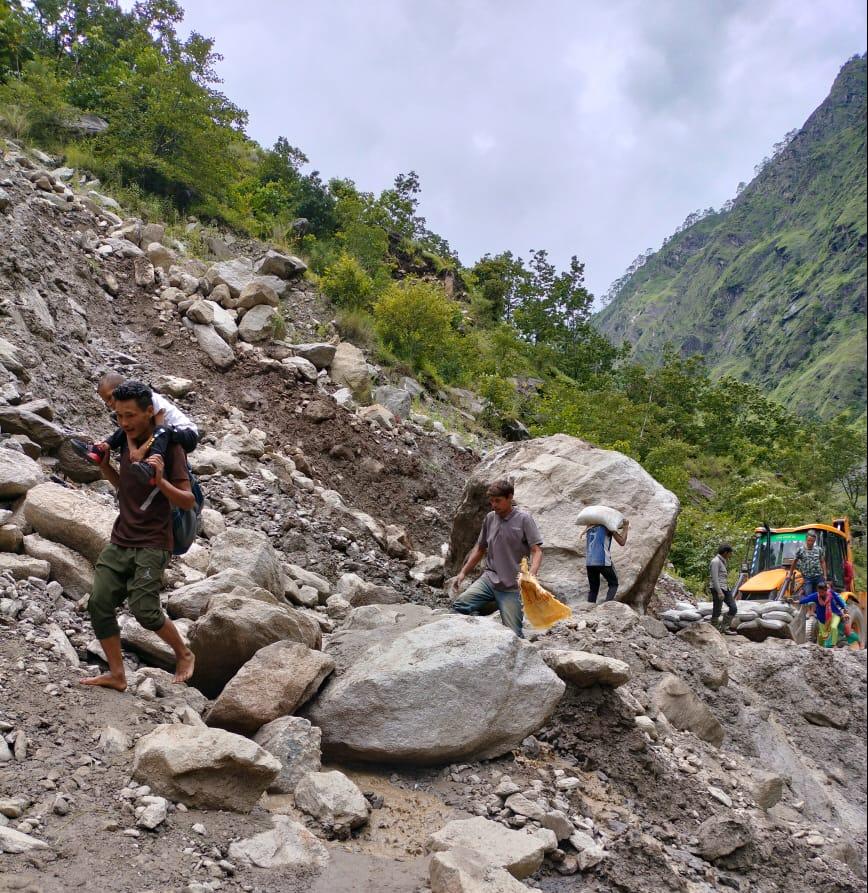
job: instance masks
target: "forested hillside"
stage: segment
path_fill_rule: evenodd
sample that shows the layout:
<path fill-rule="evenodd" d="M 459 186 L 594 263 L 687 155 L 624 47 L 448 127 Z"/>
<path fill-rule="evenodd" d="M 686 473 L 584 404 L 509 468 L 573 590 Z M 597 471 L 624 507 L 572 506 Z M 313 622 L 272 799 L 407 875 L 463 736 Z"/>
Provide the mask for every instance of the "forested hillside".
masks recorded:
<path fill-rule="evenodd" d="M 723 331 L 731 338 L 722 375 L 711 375 L 700 360 L 658 350 L 647 366 L 610 342 L 590 323 L 592 296 L 585 287 L 580 245 L 567 268 L 559 271 L 541 247 L 521 257 L 506 251 L 463 264 L 442 235 L 432 232 L 420 211 L 421 185 L 415 172 L 397 173 L 393 185 L 376 196 L 345 177 L 324 182 L 290 134 L 266 149 L 245 135 L 246 113 L 220 91 L 213 41 L 196 33 L 183 40 L 176 31 L 184 13 L 174 0 L 152 0 L 125 11 L 113 0 L 0 1 L 0 135 L 53 153 L 66 168 L 119 198 L 125 213 L 168 224 L 166 242 L 182 255 L 212 260 L 226 255 L 227 243 L 259 241 L 303 257 L 311 284 L 329 300 L 335 329 L 394 377 L 411 373 L 433 394 L 463 387 L 478 394 L 478 421 L 494 434 L 521 432 L 520 420 L 534 434 L 565 432 L 632 456 L 685 503 L 671 556 L 677 571 L 699 589 L 719 538 L 743 542 L 755 524 L 796 522 L 864 512 L 865 426 L 853 427 L 845 416 L 824 431 L 802 418 L 794 407 L 828 392 L 825 375 L 811 376 L 809 364 L 797 366 L 811 381 L 797 391 L 779 391 L 787 406 L 772 398 L 770 386 L 737 380 L 752 363 L 762 363 L 767 375 L 802 356 L 816 364 L 833 363 L 850 390 L 839 402 L 852 406 L 865 381 L 853 353 L 864 345 L 864 301 L 865 185 L 854 158 L 864 140 L 864 58 L 847 65 L 828 104 L 742 194 L 729 213 L 707 218 L 678 236 L 637 274 L 603 318 L 611 321 L 644 281 L 642 307 L 664 268 L 698 290 L 717 265 L 722 283 L 711 305 L 691 304 L 702 340 Z M 292 325 L 293 307 L 283 300 L 274 334 Z M 666 325 L 686 338 L 690 329 L 672 306 Z M 823 264 L 810 253 L 820 231 L 827 234 Z M 772 313 L 781 301 L 793 305 L 790 323 Z M 786 209 L 789 236 L 771 225 Z M 692 268 L 706 257 L 716 257 L 713 267 Z M 335 330 L 324 320 L 320 338 Z M 793 281 L 780 287 L 781 270 Z"/>
<path fill-rule="evenodd" d="M 765 393 L 800 411 L 828 419 L 843 410 L 865 412 L 866 212 L 866 57 L 853 57 L 841 70 L 828 96 L 800 129 L 778 144 L 774 157 L 765 160 L 754 178 L 724 210 L 703 216 L 671 237 L 618 287 L 616 296 L 595 320 L 600 330 L 617 343 L 630 342 L 639 360 L 653 359 L 668 345 L 685 356 L 700 354 L 716 375 L 726 374 L 760 385 Z"/>

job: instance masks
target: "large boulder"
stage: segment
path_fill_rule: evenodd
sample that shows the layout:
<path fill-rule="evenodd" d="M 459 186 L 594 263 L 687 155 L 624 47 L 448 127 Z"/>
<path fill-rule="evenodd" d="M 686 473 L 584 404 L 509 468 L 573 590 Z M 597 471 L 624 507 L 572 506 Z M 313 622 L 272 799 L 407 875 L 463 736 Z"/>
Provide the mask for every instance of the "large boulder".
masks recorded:
<path fill-rule="evenodd" d="M 339 836 L 343 836 L 351 830 L 359 827 L 367 822 L 371 808 L 357 785 L 339 771 L 333 770 L 324 772 L 310 772 L 300 780 L 294 791 L 294 799 L 297 807 L 313 817 L 329 830 Z"/>
<path fill-rule="evenodd" d="M 521 879 L 534 874 L 541 866 L 546 849 L 546 843 L 542 836 L 537 836 L 526 830 L 512 830 L 494 821 L 481 817 L 452 821 L 428 838 L 427 847 L 431 852 L 441 852 L 461 848 L 473 851 L 481 855 L 488 863 L 507 870 L 514 877 Z"/>
<path fill-rule="evenodd" d="M 314 695 L 335 666 L 334 661 L 324 654 L 297 642 L 285 640 L 276 642 L 261 649 L 239 669 L 220 694 L 206 719 L 207 724 L 242 734 L 253 735 L 264 725 L 280 717 L 291 714 Z"/>
<path fill-rule="evenodd" d="M 38 463 L 23 453 L 13 449 L 0 449 L 0 500 L 12 500 L 25 493 L 30 489 L 43 481 L 43 475 Z"/>
<path fill-rule="evenodd" d="M 214 595 L 231 593 L 237 588 L 253 590 L 257 585 L 247 574 L 233 568 L 228 568 L 202 580 L 183 586 L 170 592 L 166 604 L 166 610 L 172 618 L 187 618 L 191 620 L 197 620 L 205 610 L 210 599 Z"/>
<path fill-rule="evenodd" d="M 374 604 L 396 604 L 405 601 L 404 597 L 393 588 L 368 582 L 353 573 L 345 573 L 339 579 L 337 585 L 337 593 L 347 600 L 352 607 L 356 607 Z"/>
<path fill-rule="evenodd" d="M 312 649 L 320 648 L 322 639 L 319 625 L 303 613 L 287 606 L 273 604 L 254 598 L 223 594 L 211 597 L 206 611 L 194 624 L 190 631 L 190 646 L 196 656 L 193 684 L 209 697 L 216 697 L 238 670 L 262 648 L 283 640 L 299 642 Z"/>
<path fill-rule="evenodd" d="M 274 307 L 266 304 L 260 304 L 247 311 L 241 320 L 238 329 L 239 337 L 244 341 L 251 343 L 256 343 L 269 340 L 274 336 L 277 311 Z"/>
<path fill-rule="evenodd" d="M 617 599 L 643 611 L 649 600 L 672 541 L 679 508 L 678 498 L 655 481 L 637 462 L 618 452 L 599 449 L 571 436 L 562 434 L 505 445 L 486 455 L 468 479 L 453 524 L 446 572 L 456 574 L 474 544 L 488 507 L 485 492 L 492 480 L 509 477 L 514 483 L 516 503 L 534 516 L 544 540 L 544 557 L 540 575 L 549 588 L 560 593 L 577 594 L 576 582 L 585 559 L 585 540 L 575 520 L 580 510 L 591 504 L 611 505 L 631 520 L 626 548 L 612 547 L 620 583 Z"/>
<path fill-rule="evenodd" d="M 270 248 L 264 256 L 253 264 L 253 270 L 258 275 L 270 275 L 286 280 L 299 276 L 306 271 L 307 265 L 299 258 L 295 256 L 282 254 Z"/>
<path fill-rule="evenodd" d="M 204 303 L 210 307 L 213 317 L 212 325 L 217 334 L 229 345 L 234 345 L 238 339 L 238 328 L 234 317 L 231 313 L 216 302 L 212 300 L 206 300 Z"/>
<path fill-rule="evenodd" d="M 276 276 L 261 274 L 254 271 L 253 264 L 248 258 L 241 257 L 213 264 L 206 272 L 205 277 L 210 289 L 222 284 L 227 285 L 231 298 L 237 299 L 245 286 L 255 280 L 261 281 L 272 288 L 279 296 L 283 294 L 286 288 L 285 281 Z"/>
<path fill-rule="evenodd" d="M 274 720 L 261 727 L 254 737 L 254 741 L 278 759 L 281 764 L 281 772 L 269 787 L 269 792 L 291 794 L 302 777 L 309 772 L 318 772 L 321 767 L 321 730 L 302 717 L 286 716 Z"/>
<path fill-rule="evenodd" d="M 515 878 L 506 870 L 490 863 L 482 854 L 464 847 L 458 847 L 445 851 L 434 853 L 429 864 L 429 881 L 432 893 L 527 893 L 528 887 Z"/>
<path fill-rule="evenodd" d="M 172 648 L 154 632 L 143 628 L 131 615 L 123 614 L 119 619 L 119 623 L 121 642 L 126 648 L 143 656 L 150 662 L 159 667 L 173 669 L 175 665 L 175 656 Z M 174 624 L 184 644 L 188 644 L 188 637 L 191 625 L 189 620 L 180 619 Z"/>
<path fill-rule="evenodd" d="M 335 345 L 324 342 L 317 342 L 315 343 L 293 344 L 292 349 L 296 357 L 302 358 L 310 362 L 317 370 L 327 368 L 331 365 L 335 355 L 336 349 Z"/>
<path fill-rule="evenodd" d="M 584 688 L 596 685 L 615 687 L 621 686 L 631 679 L 630 665 L 618 659 L 582 651 L 552 650 L 542 651 L 541 656 L 548 666 L 564 681 L 578 688 Z"/>
<path fill-rule="evenodd" d="M 340 677 L 330 682 L 308 710 L 309 719 L 323 730 L 323 751 L 332 756 L 363 760 L 435 765 L 459 760 L 490 758 L 504 754 L 542 726 L 552 713 L 566 686 L 543 662 L 536 651 L 505 628 L 482 619 L 454 616 L 444 616 L 391 638 L 388 627 L 368 632 L 370 644 Z"/>
<path fill-rule="evenodd" d="M 339 387 L 348 387 L 355 398 L 363 402 L 368 402 L 371 395 L 371 382 L 367 364 L 363 352 L 354 345 L 348 342 L 340 342 L 337 346 L 331 364 L 329 372 L 332 381 Z"/>
<path fill-rule="evenodd" d="M 245 574 L 257 584 L 278 596 L 284 595 L 283 577 L 278 555 L 267 536 L 260 531 L 243 528 L 230 528 L 224 533 L 213 539 L 211 543 L 211 558 L 208 570 L 210 576 L 225 570 L 231 569 Z"/>
<path fill-rule="evenodd" d="M 136 743 L 132 771 L 133 777 L 160 795 L 196 808 L 249 812 L 280 771 L 279 761 L 248 739 L 222 730 L 181 724 L 159 725 Z"/>
<path fill-rule="evenodd" d="M 375 403 L 384 406 L 397 417 L 404 419 L 408 419 L 412 405 L 412 395 L 406 390 L 387 385 L 383 385 L 375 389 L 373 393 L 373 399 Z"/>
<path fill-rule="evenodd" d="M 247 310 L 260 305 L 267 305 L 273 307 L 279 307 L 279 299 L 277 294 L 271 286 L 260 280 L 253 280 L 242 289 L 237 299 L 232 302 L 240 309 Z"/>
<path fill-rule="evenodd" d="M 62 544 L 85 556 L 90 562 L 95 562 L 109 541 L 117 513 L 113 507 L 89 496 L 83 490 L 75 490 L 50 482 L 37 485 L 29 490 L 24 502 L 24 515 L 27 522 L 37 533 L 46 538 Z"/>
<path fill-rule="evenodd" d="M 722 743 L 724 736 L 724 728 L 708 707 L 683 680 L 672 674 L 667 673 L 659 681 L 654 691 L 652 699 L 657 709 L 661 711 L 672 725 L 679 729 L 691 732 L 701 739 L 718 746 Z"/>
<path fill-rule="evenodd" d="M 193 331 L 200 348 L 208 357 L 217 369 L 223 371 L 231 367 L 235 361 L 235 354 L 233 349 L 212 325 L 191 324 Z"/>
<path fill-rule="evenodd" d="M 31 557 L 49 562 L 51 568 L 50 577 L 60 583 L 68 594 L 80 598 L 92 590 L 94 571 L 93 565 L 79 553 L 63 545 L 44 538 L 37 534 L 32 534 L 24 537 L 23 544 L 25 553 Z"/>

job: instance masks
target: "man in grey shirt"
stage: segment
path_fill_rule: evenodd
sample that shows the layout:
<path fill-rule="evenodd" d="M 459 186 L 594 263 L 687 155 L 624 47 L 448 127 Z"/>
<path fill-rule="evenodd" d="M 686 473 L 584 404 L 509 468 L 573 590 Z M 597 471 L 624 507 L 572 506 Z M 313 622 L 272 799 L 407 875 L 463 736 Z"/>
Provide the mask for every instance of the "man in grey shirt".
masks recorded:
<path fill-rule="evenodd" d="M 710 563 L 709 575 L 709 588 L 711 592 L 713 604 L 713 610 L 711 620 L 712 624 L 726 628 L 731 625 L 731 621 L 737 612 L 737 606 L 730 589 L 727 576 L 728 571 L 726 562 L 733 552 L 732 546 L 723 543 L 718 549 L 717 553 Z M 720 617 L 724 600 L 728 609 L 728 618 L 720 622 Z"/>
<path fill-rule="evenodd" d="M 499 608 L 503 624 L 509 627 L 518 637 L 522 638 L 523 611 L 518 582 L 521 558 L 529 557 L 531 574 L 536 575 L 542 560 L 542 538 L 535 522 L 529 513 L 513 508 L 514 487 L 509 481 L 499 480 L 489 486 L 487 494 L 492 510 L 486 515 L 477 542 L 453 583 L 453 591 L 458 592 L 468 573 L 485 557 L 486 563 L 484 572 L 453 604 L 453 612 L 470 615 L 488 614 Z"/>

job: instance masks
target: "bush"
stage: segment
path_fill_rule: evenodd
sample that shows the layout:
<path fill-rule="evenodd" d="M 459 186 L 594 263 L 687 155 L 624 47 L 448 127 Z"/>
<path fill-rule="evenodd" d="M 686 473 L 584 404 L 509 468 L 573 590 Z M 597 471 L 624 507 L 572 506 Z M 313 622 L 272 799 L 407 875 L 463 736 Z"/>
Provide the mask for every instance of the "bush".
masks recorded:
<path fill-rule="evenodd" d="M 34 60 L 25 64 L 21 78 L 13 77 L 0 87 L 0 116 L 5 130 L 15 137 L 27 137 L 53 147 L 65 131 L 67 123 L 76 110 L 63 100 L 63 86 L 47 64 Z"/>
<path fill-rule="evenodd" d="M 374 290 L 373 280 L 356 259 L 344 251 L 334 263 L 327 267 L 320 276 L 320 288 L 338 307 L 357 310 L 370 308 Z"/>
<path fill-rule="evenodd" d="M 375 346 L 376 336 L 374 320 L 370 313 L 362 310 L 345 309 L 338 312 L 336 319 L 336 323 L 342 339 L 350 342 L 361 348 L 369 349 Z"/>
<path fill-rule="evenodd" d="M 376 329 L 385 347 L 417 371 L 432 370 L 453 381 L 460 369 L 460 341 L 452 325 L 459 310 L 456 303 L 448 299 L 440 286 L 420 280 L 407 279 L 389 285 L 373 307 Z"/>

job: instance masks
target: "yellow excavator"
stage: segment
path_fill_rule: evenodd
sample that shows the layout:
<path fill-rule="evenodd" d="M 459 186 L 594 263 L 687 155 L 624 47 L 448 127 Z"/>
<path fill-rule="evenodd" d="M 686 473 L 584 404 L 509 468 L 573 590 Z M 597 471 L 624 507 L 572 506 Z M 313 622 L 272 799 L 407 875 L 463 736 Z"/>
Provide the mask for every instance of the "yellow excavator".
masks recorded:
<path fill-rule="evenodd" d="M 852 544 L 853 536 L 863 536 L 862 531 L 851 531 L 849 517 L 834 519 L 831 524 L 818 523 L 784 528 L 757 527 L 734 590 L 737 600 L 771 602 L 793 599 L 797 602 L 802 595 L 803 583 L 802 576 L 794 565 L 796 550 L 804 544 L 809 531 L 816 531 L 819 544 L 824 550 L 829 585 L 846 601 L 852 629 L 858 635 L 858 648 L 865 648 L 865 618 L 868 613 L 865 591 L 854 591 Z M 790 627 L 791 636 L 799 643 L 816 641 L 816 619 L 802 606 Z"/>

